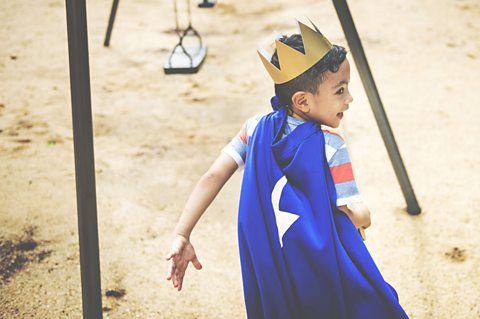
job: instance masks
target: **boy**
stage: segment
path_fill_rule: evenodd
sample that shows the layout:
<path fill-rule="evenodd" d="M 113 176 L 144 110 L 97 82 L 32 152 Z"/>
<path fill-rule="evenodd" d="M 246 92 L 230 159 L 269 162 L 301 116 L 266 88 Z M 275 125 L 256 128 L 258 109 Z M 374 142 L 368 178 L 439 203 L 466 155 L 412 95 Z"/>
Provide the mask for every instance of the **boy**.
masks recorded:
<path fill-rule="evenodd" d="M 260 53 L 260 57 L 275 84 L 276 97 L 271 100 L 275 112 L 249 119 L 237 135 L 226 147 L 194 189 L 187 202 L 176 228 L 172 249 L 165 259 L 172 260 L 167 280 L 172 279 L 174 287 L 181 291 L 184 274 L 190 260 L 197 270 L 202 267 L 188 238 L 195 224 L 224 184 L 237 169 L 245 163 L 238 219 L 238 233 L 246 309 L 249 318 L 408 318 L 398 302 L 398 294 L 382 277 L 356 230 L 370 226 L 370 213 L 362 202 L 355 184 L 347 150 L 341 137 L 327 130 L 321 130 L 320 125 L 324 124 L 334 128 L 338 126 L 352 98 L 348 90 L 350 71 L 345 49 L 331 44 L 314 25 L 315 31 L 299 22 L 301 34 L 276 40 L 276 51 L 270 60 Z"/>

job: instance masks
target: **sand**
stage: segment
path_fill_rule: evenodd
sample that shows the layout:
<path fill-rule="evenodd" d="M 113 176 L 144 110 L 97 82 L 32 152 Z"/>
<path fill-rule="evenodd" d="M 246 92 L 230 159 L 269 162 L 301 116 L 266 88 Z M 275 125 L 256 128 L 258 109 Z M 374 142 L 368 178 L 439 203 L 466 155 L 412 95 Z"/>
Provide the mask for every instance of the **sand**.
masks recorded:
<path fill-rule="evenodd" d="M 173 229 L 190 191 L 224 146 L 249 116 L 268 110 L 273 87 L 255 52 L 257 45 L 267 46 L 272 40 L 272 29 L 289 34 L 295 31 L 295 18 L 308 15 L 335 44 L 347 45 L 331 1 L 220 1 L 213 10 L 192 9 L 194 24 L 208 45 L 209 55 L 199 74 L 166 76 L 162 69 L 166 54 L 175 44 L 172 1 L 120 1 L 110 48 L 102 47 L 111 1 L 87 2 L 101 271 L 104 318 L 245 318 L 236 226 L 237 209 L 242 172 L 236 172 L 201 219 L 190 237 L 204 269 L 188 268 L 182 291 L 178 293 L 166 279 L 168 264 L 164 259 L 170 247 Z M 372 225 L 367 231 L 366 244 L 386 280 L 396 288 L 401 303 L 411 318 L 480 318 L 480 231 L 478 95 L 480 63 L 480 4 L 475 0 L 435 1 L 384 1 L 362 0 L 349 3 L 391 126 L 423 213 L 412 218 L 405 211 L 406 205 L 350 53 L 352 69 L 350 87 L 354 100 L 337 131 L 346 139 L 359 189 L 372 213 Z M 2 262 L 23 261 L 0 286 L 0 318 L 82 318 L 77 220 L 65 6 L 63 0 L 36 1 L 0 1 L 0 239 L 2 243 Z"/>

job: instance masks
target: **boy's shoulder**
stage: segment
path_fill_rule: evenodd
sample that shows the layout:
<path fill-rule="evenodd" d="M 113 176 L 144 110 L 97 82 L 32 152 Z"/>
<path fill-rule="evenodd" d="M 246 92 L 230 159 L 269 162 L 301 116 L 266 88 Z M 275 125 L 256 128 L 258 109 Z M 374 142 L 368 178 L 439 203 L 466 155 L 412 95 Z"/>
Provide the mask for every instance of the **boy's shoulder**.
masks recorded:
<path fill-rule="evenodd" d="M 335 132 L 325 129 L 321 128 L 324 135 L 327 163 L 328 161 L 329 163 L 333 156 L 338 150 L 346 147 L 343 137 L 339 134 Z"/>
<path fill-rule="evenodd" d="M 263 117 L 270 113 L 257 113 L 246 120 L 244 125 L 246 132 L 247 135 L 250 136 L 252 135 L 255 128 Z"/>
<path fill-rule="evenodd" d="M 345 147 L 345 142 L 343 138 L 339 133 L 331 131 L 332 130 L 324 129 L 322 128 L 323 133 L 325 138 L 325 143 L 330 146 L 336 149 L 342 148 Z"/>
<path fill-rule="evenodd" d="M 345 142 L 342 136 L 338 133 L 328 129 L 322 128 L 322 131 L 324 135 L 326 145 L 330 146 L 336 150 L 345 147 Z M 245 121 L 243 129 L 244 129 L 244 134 L 249 137 L 253 134 L 253 132 L 258 124 L 262 118 L 271 113 L 272 112 L 266 112 L 262 113 L 258 113 L 252 116 Z"/>
<path fill-rule="evenodd" d="M 247 119 L 246 122 L 253 122 L 258 121 L 263 117 L 269 114 L 269 112 L 265 112 L 263 113 L 257 113 Z"/>

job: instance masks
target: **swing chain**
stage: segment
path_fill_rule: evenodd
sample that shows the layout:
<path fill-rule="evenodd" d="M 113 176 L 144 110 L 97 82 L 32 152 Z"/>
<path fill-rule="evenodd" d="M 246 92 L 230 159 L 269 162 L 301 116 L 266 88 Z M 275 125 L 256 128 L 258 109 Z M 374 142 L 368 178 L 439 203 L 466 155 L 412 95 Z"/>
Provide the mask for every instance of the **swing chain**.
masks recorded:
<path fill-rule="evenodd" d="M 189 59 L 191 64 L 193 64 L 193 59 L 191 55 L 187 51 L 183 45 L 183 40 L 186 35 L 190 32 L 199 39 L 199 52 L 203 44 L 202 39 L 200 35 L 197 30 L 193 28 L 192 23 L 190 3 L 190 0 L 187 0 L 188 23 L 188 27 L 183 30 L 180 27 L 179 20 L 178 15 L 179 17 L 178 11 L 177 0 L 173 0 L 174 4 L 175 22 L 176 27 L 175 31 L 179 37 L 179 41 L 172 51 L 173 53 L 179 46 L 183 52 Z M 169 63 L 171 66 L 171 59 L 173 55 L 171 55 L 169 59 Z"/>
<path fill-rule="evenodd" d="M 175 21 L 176 28 L 175 29 L 176 32 L 179 37 L 179 44 L 182 45 L 183 39 L 183 38 L 189 34 L 189 32 L 190 32 L 199 39 L 200 47 L 201 47 L 203 43 L 200 35 L 196 29 L 192 27 L 192 20 L 191 15 L 190 0 L 187 0 L 188 23 L 188 27 L 186 29 L 182 30 L 180 27 L 179 20 L 178 15 L 179 17 L 178 11 L 177 0 L 173 0 L 174 3 Z M 185 50 L 184 51 L 186 54 Z"/>

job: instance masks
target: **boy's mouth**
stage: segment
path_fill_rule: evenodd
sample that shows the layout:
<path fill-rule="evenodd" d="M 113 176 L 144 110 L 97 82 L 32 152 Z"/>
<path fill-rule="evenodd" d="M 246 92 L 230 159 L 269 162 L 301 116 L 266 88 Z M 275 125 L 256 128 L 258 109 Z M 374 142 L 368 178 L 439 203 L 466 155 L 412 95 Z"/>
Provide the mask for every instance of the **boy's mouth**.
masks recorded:
<path fill-rule="evenodd" d="M 347 105 L 347 108 L 342 112 L 337 113 L 336 116 L 341 119 L 343 118 L 344 114 L 345 111 L 348 110 L 349 107 Z"/>

